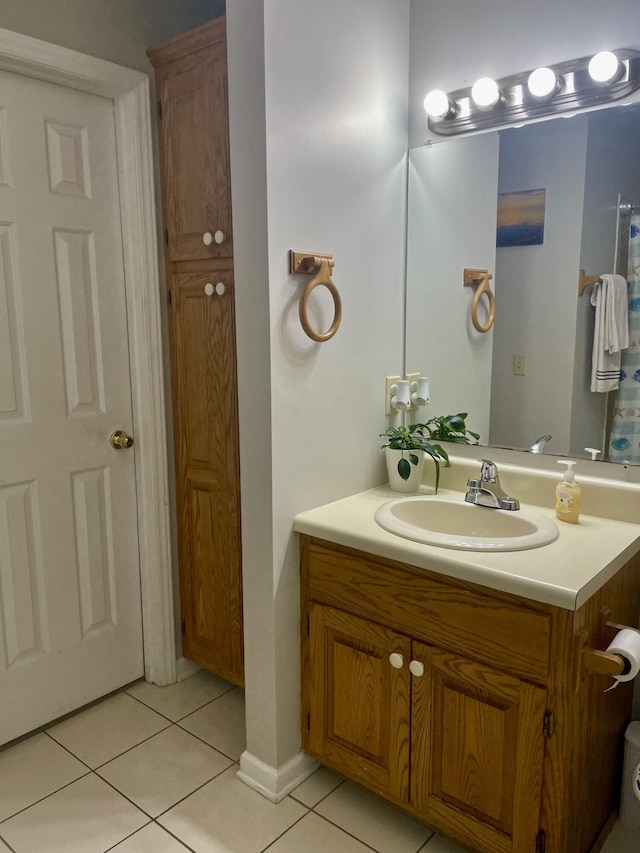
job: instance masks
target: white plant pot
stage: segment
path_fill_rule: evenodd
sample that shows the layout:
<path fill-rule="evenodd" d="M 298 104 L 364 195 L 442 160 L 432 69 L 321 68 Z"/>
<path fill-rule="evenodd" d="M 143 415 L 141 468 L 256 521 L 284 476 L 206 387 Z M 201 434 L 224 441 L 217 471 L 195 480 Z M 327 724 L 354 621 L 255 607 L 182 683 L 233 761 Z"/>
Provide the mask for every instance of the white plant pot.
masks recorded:
<path fill-rule="evenodd" d="M 426 453 L 422 450 L 403 451 L 389 448 L 385 448 L 386 461 L 390 487 L 395 491 L 402 492 L 415 492 L 419 490 L 422 479 L 422 474 Z M 398 463 L 401 458 L 409 459 L 410 454 L 418 456 L 419 462 L 415 465 L 410 462 L 411 472 L 409 478 L 405 481 L 398 472 Z"/>

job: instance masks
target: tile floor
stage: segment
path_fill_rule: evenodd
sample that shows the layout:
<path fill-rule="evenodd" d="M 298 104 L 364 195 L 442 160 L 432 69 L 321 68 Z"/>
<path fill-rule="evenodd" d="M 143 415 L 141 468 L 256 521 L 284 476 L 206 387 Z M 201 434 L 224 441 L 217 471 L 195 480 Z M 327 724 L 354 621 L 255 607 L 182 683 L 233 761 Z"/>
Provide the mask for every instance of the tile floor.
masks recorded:
<path fill-rule="evenodd" d="M 463 853 L 462 848 L 438 836 L 423 825 L 321 768 L 278 805 L 271 803 L 236 779 L 239 757 L 244 748 L 243 691 L 208 673 L 200 672 L 180 684 L 160 688 L 140 682 L 78 714 L 0 752 L 0 853 L 186 853 L 372 853 Z M 640 838 L 617 823 L 602 853 L 639 853 Z"/>

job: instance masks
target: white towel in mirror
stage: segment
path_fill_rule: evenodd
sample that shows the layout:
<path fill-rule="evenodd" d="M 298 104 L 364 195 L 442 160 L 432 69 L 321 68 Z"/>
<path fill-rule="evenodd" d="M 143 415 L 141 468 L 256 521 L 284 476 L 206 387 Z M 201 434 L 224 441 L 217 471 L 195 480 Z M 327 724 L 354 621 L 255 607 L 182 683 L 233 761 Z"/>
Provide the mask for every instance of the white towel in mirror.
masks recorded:
<path fill-rule="evenodd" d="M 595 321 L 592 359 L 591 392 L 605 392 L 619 388 L 621 356 L 621 350 L 629 347 L 628 300 L 627 280 L 618 274 L 603 274 L 600 282 L 594 287 L 591 296 L 591 304 L 595 306 Z"/>

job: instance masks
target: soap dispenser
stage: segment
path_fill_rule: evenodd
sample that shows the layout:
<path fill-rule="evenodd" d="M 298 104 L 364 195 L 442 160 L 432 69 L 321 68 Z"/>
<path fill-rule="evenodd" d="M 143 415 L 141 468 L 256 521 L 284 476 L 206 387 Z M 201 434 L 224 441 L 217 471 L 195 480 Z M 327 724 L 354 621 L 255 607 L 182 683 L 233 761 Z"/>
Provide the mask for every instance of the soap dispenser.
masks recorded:
<path fill-rule="evenodd" d="M 566 467 L 562 480 L 558 483 L 555 494 L 555 503 L 556 517 L 560 520 L 570 523 L 578 524 L 581 506 L 581 492 L 580 487 L 576 482 L 573 467 L 576 463 L 573 461 L 558 460 L 558 464 L 564 464 Z"/>

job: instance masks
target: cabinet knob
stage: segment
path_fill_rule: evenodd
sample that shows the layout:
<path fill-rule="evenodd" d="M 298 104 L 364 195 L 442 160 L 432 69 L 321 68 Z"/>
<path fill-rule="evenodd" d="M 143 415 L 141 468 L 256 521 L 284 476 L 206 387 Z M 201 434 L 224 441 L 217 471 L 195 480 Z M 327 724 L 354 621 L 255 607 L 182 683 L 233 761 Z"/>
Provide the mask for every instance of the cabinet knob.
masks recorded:
<path fill-rule="evenodd" d="M 389 661 L 393 668 L 399 669 L 402 668 L 404 662 L 402 654 L 394 652 L 389 655 Z"/>
<path fill-rule="evenodd" d="M 208 231 L 203 234 L 203 235 L 202 239 L 204 244 L 207 246 L 211 245 L 213 241 L 213 235 Z"/>
<path fill-rule="evenodd" d="M 423 676 L 424 672 L 424 664 L 417 660 L 411 660 L 409 666 L 410 671 L 414 676 L 419 677 Z"/>
<path fill-rule="evenodd" d="M 222 296 L 225 293 L 226 289 L 224 282 L 218 281 L 215 286 L 215 291 L 218 296 Z"/>
<path fill-rule="evenodd" d="M 225 233 L 221 230 L 216 230 L 214 234 L 214 239 L 216 243 L 216 244 L 220 245 L 221 244 L 225 241 L 226 237 Z"/>

